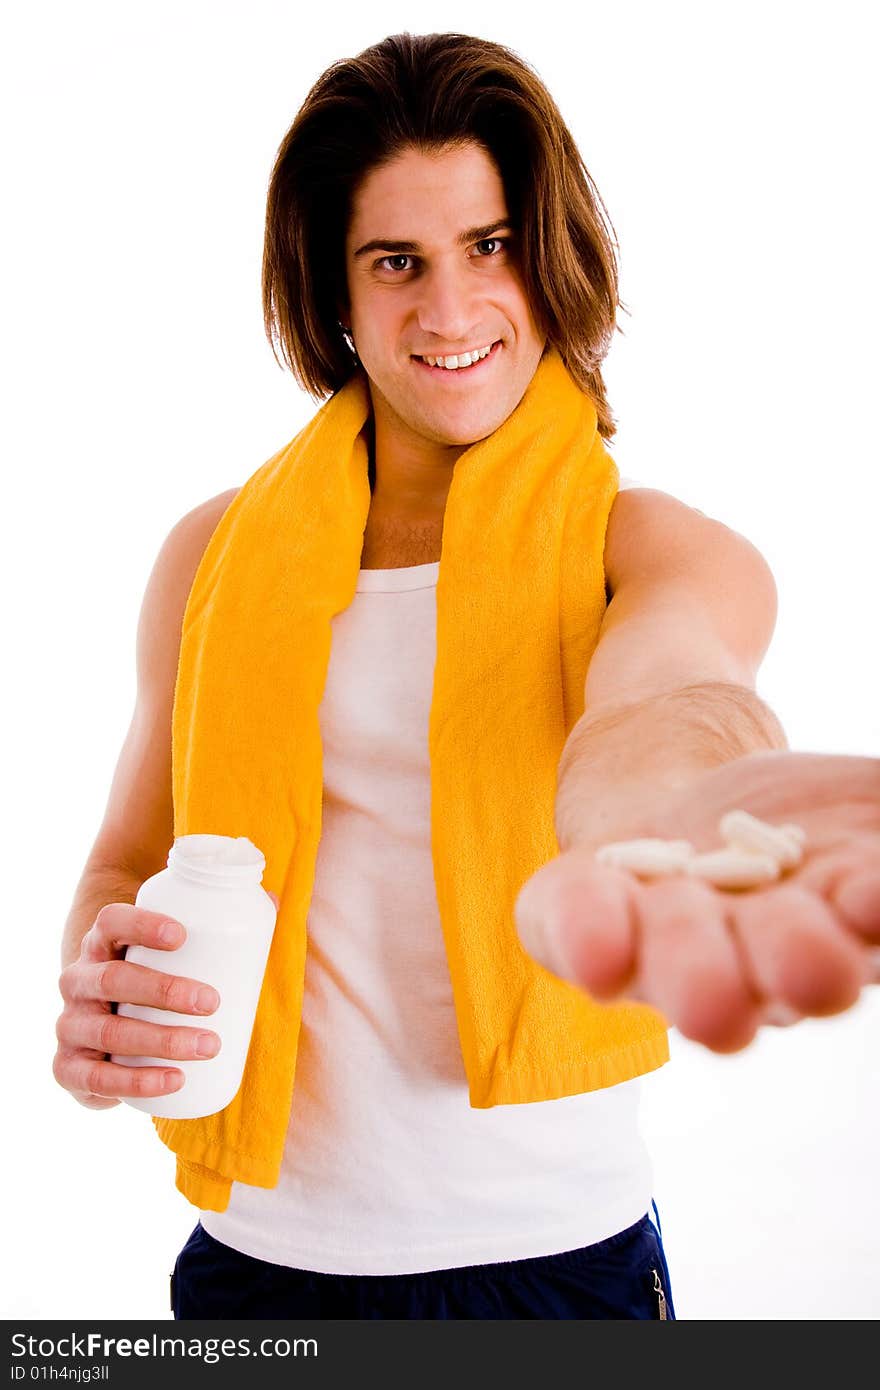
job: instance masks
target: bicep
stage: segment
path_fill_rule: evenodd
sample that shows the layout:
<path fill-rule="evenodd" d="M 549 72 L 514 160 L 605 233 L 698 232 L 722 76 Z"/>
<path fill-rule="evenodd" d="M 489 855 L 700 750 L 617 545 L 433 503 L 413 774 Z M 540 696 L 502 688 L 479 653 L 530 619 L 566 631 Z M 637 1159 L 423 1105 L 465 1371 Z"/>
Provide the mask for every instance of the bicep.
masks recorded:
<path fill-rule="evenodd" d="M 630 703 L 699 682 L 721 681 L 752 686 L 755 671 L 711 623 L 705 609 L 686 586 L 669 584 L 645 594 L 635 588 L 618 590 L 607 608 L 596 647 L 588 668 L 585 690 L 585 711 L 604 705 Z"/>
<path fill-rule="evenodd" d="M 629 494 L 606 543 L 606 572 L 611 593 L 585 683 L 585 709 L 628 703 L 695 683 L 719 681 L 752 687 L 773 633 L 777 609 L 776 585 L 768 565 L 755 547 L 737 532 L 664 494 L 647 490 Z"/>

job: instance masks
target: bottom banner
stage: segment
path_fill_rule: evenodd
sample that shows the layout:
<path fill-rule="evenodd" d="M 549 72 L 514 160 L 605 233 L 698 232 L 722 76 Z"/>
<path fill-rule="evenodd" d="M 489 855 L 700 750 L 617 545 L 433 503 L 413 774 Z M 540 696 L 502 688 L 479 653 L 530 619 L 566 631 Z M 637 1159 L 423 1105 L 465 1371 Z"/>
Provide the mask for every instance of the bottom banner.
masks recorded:
<path fill-rule="evenodd" d="M 759 1349 L 764 1363 L 773 1352 L 784 1359 L 787 1380 L 802 1371 L 810 1379 L 830 1374 L 842 1354 L 851 1365 L 857 1339 L 852 1324 L 802 1324 L 759 1323 L 737 1328 L 734 1349 L 725 1323 L 667 1321 L 413 1321 L 307 1320 L 183 1321 L 174 1322 L 118 1321 L 95 1323 L 5 1321 L 8 1385 L 60 1382 L 110 1387 L 184 1386 L 189 1390 L 231 1382 L 251 1387 L 340 1385 L 340 1378 L 381 1377 L 382 1385 L 411 1385 L 414 1374 L 422 1382 L 468 1386 L 479 1377 L 505 1378 L 505 1387 L 521 1383 L 533 1387 L 554 1373 L 597 1384 L 606 1373 L 610 1382 L 631 1385 L 643 1376 L 652 1383 L 694 1369 L 702 1381 L 721 1370 L 752 1375 Z M 725 1339 L 720 1354 L 719 1327 Z"/>

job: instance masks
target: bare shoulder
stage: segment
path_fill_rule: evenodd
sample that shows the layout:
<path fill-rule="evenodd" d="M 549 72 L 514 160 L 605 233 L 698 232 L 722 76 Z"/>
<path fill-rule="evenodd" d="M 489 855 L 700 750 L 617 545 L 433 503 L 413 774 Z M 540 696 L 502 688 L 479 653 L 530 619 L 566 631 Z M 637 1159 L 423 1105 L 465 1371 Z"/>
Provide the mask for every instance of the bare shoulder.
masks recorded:
<path fill-rule="evenodd" d="M 197 570 L 208 543 L 224 513 L 240 489 L 233 488 L 211 498 L 193 508 L 176 522 L 161 545 L 147 584 L 141 614 L 138 640 L 140 656 L 146 636 L 148 653 L 151 657 L 156 646 L 161 647 L 163 640 L 169 645 L 169 659 L 177 660 L 177 643 L 187 600 Z"/>
<path fill-rule="evenodd" d="M 193 508 L 174 525 L 160 548 L 148 580 L 141 610 L 137 641 L 139 687 L 143 698 L 152 699 L 159 693 L 167 705 L 172 691 L 179 653 L 179 644 L 184 612 L 195 575 L 205 550 L 222 516 L 240 489 L 233 488 L 211 498 Z"/>
<path fill-rule="evenodd" d="M 208 542 L 221 518 L 240 490 L 237 486 L 223 492 L 198 505 L 182 517 L 171 530 L 163 548 L 171 552 L 170 558 L 187 570 L 191 559 L 198 556 L 189 578 L 191 582 Z"/>
<path fill-rule="evenodd" d="M 605 538 L 604 567 L 609 598 L 624 584 L 657 582 L 677 576 L 683 577 L 698 571 L 744 566 L 746 570 L 767 569 L 766 562 L 751 542 L 723 522 L 658 489 L 637 486 L 618 491 L 611 509 Z"/>
<path fill-rule="evenodd" d="M 172 715 L 183 618 L 195 574 L 212 534 L 239 489 L 234 487 L 192 508 L 174 525 L 162 543 L 147 582 L 139 616 L 136 641 L 137 691 L 133 716 L 118 759 L 104 816 L 89 857 L 90 865 L 123 867 L 144 879 L 164 867 L 173 838 L 172 770 L 171 765 Z"/>

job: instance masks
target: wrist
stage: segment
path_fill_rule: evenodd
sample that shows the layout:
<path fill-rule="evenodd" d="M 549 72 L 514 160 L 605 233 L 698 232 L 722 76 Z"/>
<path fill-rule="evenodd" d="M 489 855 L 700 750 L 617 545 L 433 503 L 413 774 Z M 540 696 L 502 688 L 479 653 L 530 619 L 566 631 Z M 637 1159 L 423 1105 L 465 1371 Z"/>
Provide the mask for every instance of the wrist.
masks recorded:
<path fill-rule="evenodd" d="M 750 688 L 713 682 L 662 693 L 631 704 L 585 713 L 572 730 L 560 760 L 554 811 L 557 840 L 562 852 L 575 846 L 594 847 L 612 840 L 665 835 L 670 803 L 684 804 L 697 783 L 716 768 L 754 753 L 788 749 L 784 731 L 773 713 Z"/>

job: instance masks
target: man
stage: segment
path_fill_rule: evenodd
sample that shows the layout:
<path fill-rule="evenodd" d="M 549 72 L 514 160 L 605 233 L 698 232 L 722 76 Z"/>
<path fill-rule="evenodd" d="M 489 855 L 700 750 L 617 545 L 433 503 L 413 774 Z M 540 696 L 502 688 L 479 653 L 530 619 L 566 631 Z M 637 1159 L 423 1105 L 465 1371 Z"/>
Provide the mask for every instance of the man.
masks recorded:
<path fill-rule="evenodd" d="M 528 406 L 552 348 L 593 408 L 603 438 L 614 432 L 599 369 L 618 305 L 614 259 L 596 195 L 550 96 L 520 60 L 498 46 L 454 35 L 392 38 L 322 76 L 281 146 L 269 196 L 264 284 L 265 311 L 299 380 L 318 394 L 345 393 L 357 375 L 367 384 L 370 493 L 355 601 L 334 620 L 332 659 L 323 696 L 324 820 L 309 919 L 309 950 L 289 1130 L 277 1183 L 234 1181 L 228 1206 L 197 1200 L 202 1218 L 176 1264 L 172 1302 L 176 1316 L 633 1317 L 674 1317 L 663 1244 L 650 1217 L 650 1168 L 636 1126 L 639 1075 L 664 1060 L 655 1049 L 620 1075 L 601 1076 L 601 1038 L 589 1087 L 557 1078 L 537 1092 L 469 1107 L 447 964 L 431 875 L 430 772 L 423 757 L 434 651 L 432 589 L 453 538 L 446 528 L 457 464 L 470 467 L 476 442 L 499 439 Z M 636 487 L 613 497 L 600 554 L 607 603 L 586 673 L 582 712 L 564 742 L 553 809 L 559 850 L 526 881 L 515 903 L 521 941 L 549 969 L 600 1001 L 640 1001 L 713 1051 L 744 1048 L 763 1022 L 839 1012 L 853 1004 L 871 977 L 870 948 L 880 933 L 880 762 L 788 752 L 782 730 L 753 687 L 775 623 L 776 589 L 766 564 L 747 540 L 660 492 Z M 120 1000 L 210 1016 L 217 998 L 197 1002 L 198 983 L 122 961 L 130 942 L 173 950 L 183 937 L 160 938 L 163 917 L 131 906 L 140 883 L 164 866 L 174 833 L 170 738 L 182 623 L 200 563 L 238 489 L 208 501 L 172 528 L 149 579 L 138 635 L 138 704 L 101 827 L 65 930 L 55 1078 L 94 1109 L 179 1087 L 176 1069 L 118 1067 L 109 1053 L 195 1059 L 217 1050 L 211 1030 L 164 1028 L 115 1015 Z M 719 818 L 735 807 L 806 832 L 804 861 L 771 887 L 735 894 L 683 876 L 645 882 L 595 859 L 601 843 L 646 836 L 688 840 L 700 851 L 717 845 Z M 487 697 L 499 706 L 514 694 L 503 664 Z"/>

